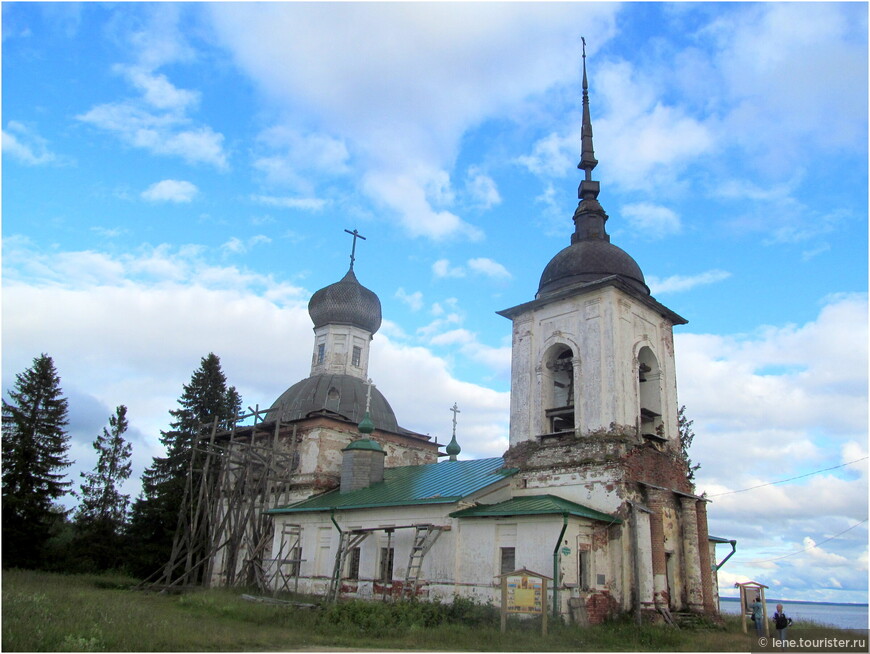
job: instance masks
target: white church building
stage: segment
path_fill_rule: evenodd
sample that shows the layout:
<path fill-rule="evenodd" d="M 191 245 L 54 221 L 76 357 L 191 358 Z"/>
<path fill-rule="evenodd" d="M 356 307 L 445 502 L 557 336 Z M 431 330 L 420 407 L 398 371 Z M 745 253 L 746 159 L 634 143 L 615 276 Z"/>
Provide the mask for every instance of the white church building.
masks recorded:
<path fill-rule="evenodd" d="M 509 449 L 501 457 L 460 461 L 456 434 L 443 455 L 429 437 L 401 428 L 386 398 L 368 383 L 369 345 L 382 320 L 379 298 L 358 282 L 352 265 L 345 278 L 315 293 L 308 306 L 315 328 L 311 374 L 278 397 L 271 410 L 281 448 L 292 454 L 286 495 L 263 513 L 271 523 L 262 562 L 272 588 L 343 598 L 450 598 L 457 595 L 500 603 L 500 575 L 523 568 L 551 577 L 550 600 L 556 612 L 592 624 L 626 612 L 652 619 L 670 619 L 672 612 L 718 613 L 715 543 L 727 542 L 707 535 L 707 500 L 694 493 L 680 446 L 673 328 L 687 321 L 651 297 L 640 268 L 630 255 L 611 243 L 593 172 L 595 165 L 584 56 L 580 200 L 570 241 L 544 268 L 536 295 L 528 302 L 497 312 L 513 322 Z M 227 583 L 235 574 L 240 562 L 224 560 L 220 552 L 211 565 L 211 583 Z"/>

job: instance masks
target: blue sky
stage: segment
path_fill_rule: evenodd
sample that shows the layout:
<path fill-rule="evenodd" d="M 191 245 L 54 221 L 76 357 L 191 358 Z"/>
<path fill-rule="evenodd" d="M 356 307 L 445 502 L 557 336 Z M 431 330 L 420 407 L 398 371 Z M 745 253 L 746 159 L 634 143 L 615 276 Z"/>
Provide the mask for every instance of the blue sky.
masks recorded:
<path fill-rule="evenodd" d="M 738 540 L 738 552 L 719 574 L 724 594 L 737 580 L 755 579 L 771 586 L 773 597 L 867 602 L 867 336 L 867 6 L 862 3 L 679 3 L 95 4 L 9 3 L 2 5 L 3 388 L 42 351 L 53 355 L 71 404 L 74 476 L 94 465 L 90 445 L 118 403 L 129 406 L 136 478 L 159 450 L 158 435 L 201 357 L 214 350 L 248 406 L 268 406 L 285 388 L 309 374 L 312 341 L 306 301 L 316 289 L 338 280 L 347 270 L 351 228 L 368 237 L 357 249 L 356 275 L 381 298 L 385 321 L 374 341 L 370 373 L 405 426 L 449 441 L 454 400 L 461 408 L 458 433 L 464 457 L 500 455 L 507 446 L 511 324 L 494 312 L 533 299 L 543 267 L 569 241 L 579 179 L 580 35 L 586 38 L 598 181 L 612 239 L 638 261 L 656 298 L 690 321 L 675 331 L 679 397 L 694 421 L 698 490 L 709 492 L 711 533 Z M 832 470 L 745 492 L 733 492 L 828 468 Z"/>

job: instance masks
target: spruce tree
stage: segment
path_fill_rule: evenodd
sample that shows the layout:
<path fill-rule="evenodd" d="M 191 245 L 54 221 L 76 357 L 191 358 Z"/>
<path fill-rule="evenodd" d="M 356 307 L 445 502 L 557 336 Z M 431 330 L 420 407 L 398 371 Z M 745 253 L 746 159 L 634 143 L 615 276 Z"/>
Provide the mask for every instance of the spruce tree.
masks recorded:
<path fill-rule="evenodd" d="M 39 567 L 43 562 L 44 548 L 53 524 L 57 521 L 57 510 L 51 504 L 66 493 L 73 482 L 65 480 L 64 469 L 72 464 L 68 459 L 69 437 L 66 428 L 68 421 L 68 403 L 61 393 L 60 380 L 51 357 L 43 354 L 33 360 L 32 367 L 17 375 L 13 389 L 8 391 L 9 401 L 2 400 L 2 506 L 3 567 Z"/>
<path fill-rule="evenodd" d="M 126 406 L 120 405 L 109 419 L 109 428 L 103 428 L 103 432 L 93 441 L 93 447 L 98 453 L 98 461 L 92 473 L 81 473 L 86 482 L 81 485 L 81 502 L 75 517 L 77 536 L 77 546 L 83 557 L 91 561 L 96 569 L 103 570 L 116 567 L 120 562 L 120 535 L 126 524 L 130 497 L 121 493 L 120 485 L 130 477 L 132 446 L 123 436 L 128 427 Z"/>
<path fill-rule="evenodd" d="M 184 386 L 182 396 L 178 399 L 179 408 L 169 412 L 174 420 L 170 424 L 171 430 L 162 432 L 160 440 L 166 449 L 166 457 L 156 457 L 142 476 L 143 492 L 134 504 L 129 535 L 138 548 L 134 573 L 144 576 L 154 572 L 168 561 L 182 503 L 195 441 L 218 419 L 218 428 L 228 428 L 241 409 L 241 397 L 233 386 L 228 387 L 226 377 L 221 368 L 219 357 L 212 353 L 201 359 L 201 366 L 193 373 L 190 383 Z M 190 485 L 196 489 L 198 480 L 195 472 Z"/>

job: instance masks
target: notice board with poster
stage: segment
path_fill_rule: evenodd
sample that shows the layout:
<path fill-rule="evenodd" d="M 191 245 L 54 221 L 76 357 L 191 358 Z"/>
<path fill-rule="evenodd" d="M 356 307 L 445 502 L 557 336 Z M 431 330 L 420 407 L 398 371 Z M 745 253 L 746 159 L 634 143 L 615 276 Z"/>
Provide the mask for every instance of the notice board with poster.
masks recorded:
<path fill-rule="evenodd" d="M 545 636 L 547 632 L 547 589 L 549 577 L 523 568 L 512 572 L 501 575 L 502 598 L 501 607 L 501 631 L 505 631 L 507 614 L 524 614 L 542 616 L 542 632 Z"/>

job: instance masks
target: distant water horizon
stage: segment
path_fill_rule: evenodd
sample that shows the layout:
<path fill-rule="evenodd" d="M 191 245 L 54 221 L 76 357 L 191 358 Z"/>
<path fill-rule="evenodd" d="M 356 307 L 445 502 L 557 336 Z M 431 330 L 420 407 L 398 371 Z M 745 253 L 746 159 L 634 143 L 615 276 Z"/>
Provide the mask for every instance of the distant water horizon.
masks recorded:
<path fill-rule="evenodd" d="M 868 629 L 868 612 L 869 608 L 867 603 L 855 603 L 829 602 L 764 598 L 768 608 L 768 617 L 772 616 L 776 604 L 783 604 L 785 613 L 795 621 L 795 627 L 803 620 L 845 629 Z M 720 608 L 723 613 L 740 615 L 740 597 L 720 597 Z"/>

